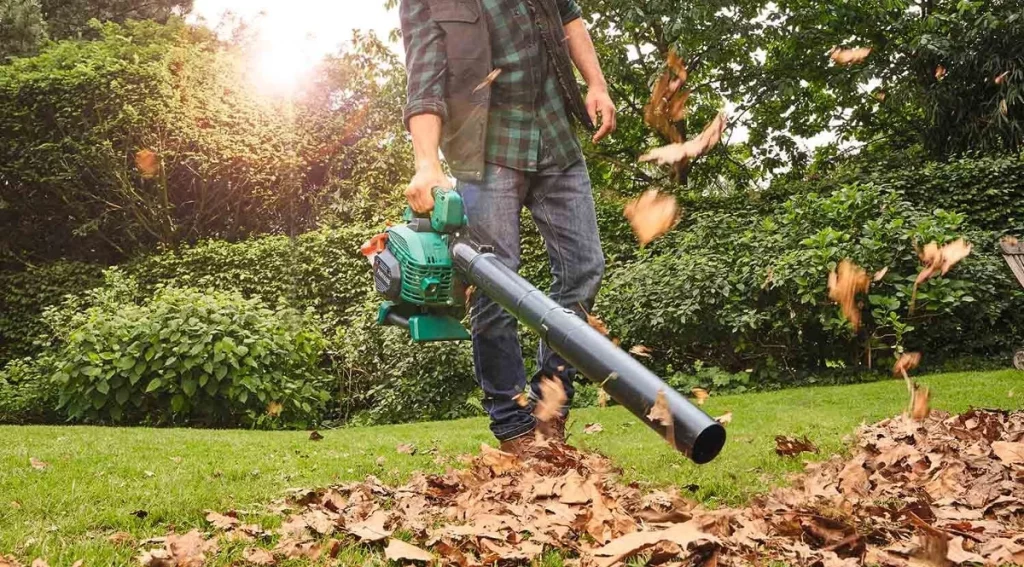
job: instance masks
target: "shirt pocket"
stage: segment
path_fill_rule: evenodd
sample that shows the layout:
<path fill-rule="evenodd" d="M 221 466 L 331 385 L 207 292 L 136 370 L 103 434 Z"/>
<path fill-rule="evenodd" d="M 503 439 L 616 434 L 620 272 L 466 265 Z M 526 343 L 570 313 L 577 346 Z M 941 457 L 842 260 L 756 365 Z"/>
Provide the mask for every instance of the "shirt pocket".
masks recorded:
<path fill-rule="evenodd" d="M 482 20 L 480 8 L 476 0 L 429 0 L 431 19 L 439 25 L 445 33 L 445 42 L 450 78 L 458 81 L 476 79 L 476 75 L 485 74 L 490 70 L 489 36 L 486 22 Z"/>

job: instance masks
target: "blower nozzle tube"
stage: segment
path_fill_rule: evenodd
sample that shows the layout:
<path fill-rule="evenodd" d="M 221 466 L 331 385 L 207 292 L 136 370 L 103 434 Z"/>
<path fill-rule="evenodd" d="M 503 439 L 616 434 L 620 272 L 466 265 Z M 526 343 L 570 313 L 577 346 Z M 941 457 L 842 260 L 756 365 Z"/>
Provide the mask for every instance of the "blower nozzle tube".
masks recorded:
<path fill-rule="evenodd" d="M 724 427 L 694 405 L 570 310 L 562 307 L 506 266 L 494 254 L 478 252 L 469 242 L 457 241 L 452 248 L 452 257 L 456 266 L 467 280 L 533 330 L 556 352 L 590 380 L 600 384 L 611 397 L 629 410 L 697 464 L 703 464 L 712 461 L 724 446 L 726 435 Z M 671 420 L 670 424 L 648 419 L 648 415 L 660 394 L 664 397 Z"/>

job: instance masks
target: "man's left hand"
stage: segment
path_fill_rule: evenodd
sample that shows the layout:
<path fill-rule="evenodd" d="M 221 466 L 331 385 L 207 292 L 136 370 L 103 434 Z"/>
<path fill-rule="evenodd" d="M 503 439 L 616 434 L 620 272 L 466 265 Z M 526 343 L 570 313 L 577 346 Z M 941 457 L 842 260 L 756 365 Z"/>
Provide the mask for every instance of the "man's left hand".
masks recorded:
<path fill-rule="evenodd" d="M 600 123 L 599 128 L 592 140 L 596 143 L 616 130 L 616 108 L 606 88 L 593 88 L 588 91 L 586 99 L 586 107 L 589 115 L 594 124 L 598 125 L 600 116 Z"/>

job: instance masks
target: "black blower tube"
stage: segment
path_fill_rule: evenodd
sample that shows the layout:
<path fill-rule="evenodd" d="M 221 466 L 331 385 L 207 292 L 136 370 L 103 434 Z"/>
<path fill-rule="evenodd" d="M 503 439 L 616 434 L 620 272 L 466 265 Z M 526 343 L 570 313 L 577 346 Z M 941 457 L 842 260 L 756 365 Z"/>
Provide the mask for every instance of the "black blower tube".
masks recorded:
<path fill-rule="evenodd" d="M 494 254 L 478 252 L 470 243 L 457 240 L 451 250 L 455 265 L 469 282 L 541 336 L 550 347 L 590 380 L 600 384 L 613 399 L 627 408 L 676 448 L 698 464 L 708 463 L 716 457 L 724 446 L 726 435 L 724 427 L 698 408 L 569 309 L 564 308 L 506 266 Z M 646 418 L 660 393 L 664 396 L 671 419 L 671 425 Z"/>

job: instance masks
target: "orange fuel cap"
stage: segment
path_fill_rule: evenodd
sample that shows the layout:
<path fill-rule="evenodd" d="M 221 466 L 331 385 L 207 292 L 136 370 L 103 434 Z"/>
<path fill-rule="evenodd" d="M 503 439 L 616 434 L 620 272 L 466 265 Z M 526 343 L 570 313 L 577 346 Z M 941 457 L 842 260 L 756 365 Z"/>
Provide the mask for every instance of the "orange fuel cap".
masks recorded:
<path fill-rule="evenodd" d="M 386 244 L 388 240 L 388 233 L 381 233 L 374 236 L 368 241 L 361 246 L 360 251 L 364 256 L 369 257 L 378 254 L 386 249 Z"/>

